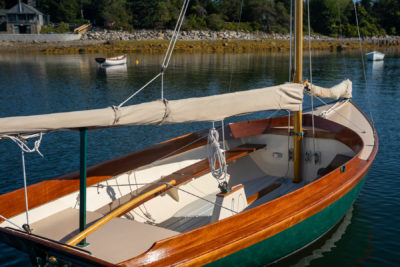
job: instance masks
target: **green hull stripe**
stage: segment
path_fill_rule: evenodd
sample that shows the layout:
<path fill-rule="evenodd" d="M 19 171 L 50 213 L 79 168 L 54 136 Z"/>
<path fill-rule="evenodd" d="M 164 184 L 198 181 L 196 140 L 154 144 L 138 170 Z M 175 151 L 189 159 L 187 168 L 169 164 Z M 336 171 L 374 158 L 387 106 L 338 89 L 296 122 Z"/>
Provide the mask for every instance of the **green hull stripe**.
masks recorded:
<path fill-rule="evenodd" d="M 338 223 L 350 208 L 357 197 L 365 180 L 365 178 L 350 191 L 335 202 L 324 209 L 305 220 L 265 240 L 209 264 L 209 266 L 261 266 L 273 262 L 298 250 L 309 244 L 327 232 Z"/>

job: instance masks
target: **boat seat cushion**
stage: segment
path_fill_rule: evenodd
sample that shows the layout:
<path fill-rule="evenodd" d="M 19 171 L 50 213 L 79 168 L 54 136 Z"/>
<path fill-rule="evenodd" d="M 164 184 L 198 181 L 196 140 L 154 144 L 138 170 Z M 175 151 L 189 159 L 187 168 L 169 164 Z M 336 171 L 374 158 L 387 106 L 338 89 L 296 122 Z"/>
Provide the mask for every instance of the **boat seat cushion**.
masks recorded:
<path fill-rule="evenodd" d="M 90 251 L 93 256 L 115 264 L 134 257 L 148 250 L 155 242 L 175 235 L 180 233 L 170 230 L 152 225 L 116 217 L 87 237 L 88 246 L 83 249 Z M 74 236 L 79 233 L 79 209 L 68 208 L 49 217 L 34 223 L 31 226 L 33 233 L 56 241 L 65 242 Z M 104 215 L 94 212 L 87 212 L 87 223 L 89 226 Z"/>

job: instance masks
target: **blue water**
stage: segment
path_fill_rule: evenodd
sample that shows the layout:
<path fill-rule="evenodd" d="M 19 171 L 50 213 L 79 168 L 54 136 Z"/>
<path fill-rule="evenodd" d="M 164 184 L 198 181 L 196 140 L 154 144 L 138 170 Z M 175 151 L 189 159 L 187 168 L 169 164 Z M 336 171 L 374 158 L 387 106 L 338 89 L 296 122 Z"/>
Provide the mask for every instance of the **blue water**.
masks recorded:
<path fill-rule="evenodd" d="M 292 263 L 298 266 L 400 266 L 400 244 L 400 182 L 398 178 L 400 142 L 400 126 L 397 109 L 400 105 L 400 56 L 398 51 L 388 51 L 384 62 L 366 64 L 365 72 L 367 76 L 366 84 L 363 75 L 363 68 L 359 53 L 320 53 L 312 56 L 313 82 L 325 86 L 330 86 L 346 78 L 353 80 L 353 100 L 374 120 L 380 139 L 380 149 L 360 196 L 336 233 L 308 255 L 304 255 Z M 158 73 L 162 59 L 162 55 L 129 55 L 127 68 L 99 69 L 94 60 L 97 55 L 43 55 L 1 54 L 0 59 L 0 117 L 39 114 L 106 107 L 119 104 Z M 169 100 L 261 87 L 285 82 L 288 78 L 288 54 L 206 55 L 174 55 L 165 76 L 164 95 Z M 154 143 L 201 129 L 211 127 L 209 123 L 193 123 L 180 125 L 129 127 L 91 131 L 88 136 L 88 162 L 92 164 L 142 148 Z M 40 148 L 43 158 L 35 154 L 26 154 L 27 183 L 32 184 L 79 168 L 79 133 L 64 131 L 45 135 Z M 0 140 L 0 194 L 23 187 L 20 150 L 13 142 Z M 30 262 L 27 256 L 0 243 L 0 266 L 26 265 Z M 132 104 L 161 98 L 159 79 L 128 103 Z M 256 114 L 229 119 L 228 122 L 269 116 L 272 112 L 261 112 Z M 310 78 L 308 67 L 309 61 L 305 60 L 305 77 Z M 306 107 L 311 101 L 306 97 Z"/>

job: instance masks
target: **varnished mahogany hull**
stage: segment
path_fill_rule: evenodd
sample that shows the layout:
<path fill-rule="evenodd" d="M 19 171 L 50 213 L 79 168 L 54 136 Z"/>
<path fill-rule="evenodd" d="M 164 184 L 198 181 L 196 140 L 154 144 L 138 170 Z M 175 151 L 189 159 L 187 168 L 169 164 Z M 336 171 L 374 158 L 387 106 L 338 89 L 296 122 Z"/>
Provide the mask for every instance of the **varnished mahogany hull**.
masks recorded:
<path fill-rule="evenodd" d="M 154 265 L 194 265 L 236 263 L 240 265 L 262 265 L 274 261 L 303 247 L 325 233 L 342 218 L 355 199 L 362 185 L 363 179 L 371 165 L 378 148 L 377 137 L 375 132 L 376 144 L 368 160 L 361 160 L 357 156 L 346 163 L 346 170 L 342 171 L 338 168 L 316 181 L 296 191 L 267 203 L 218 222 L 157 242 L 145 253 L 119 264 L 131 266 Z M 178 147 L 190 144 L 183 151 L 204 145 L 203 131 L 158 144 L 149 148 L 90 168 L 88 174 L 88 185 L 105 180 L 132 167 L 136 168 L 145 165 L 162 156 L 168 155 Z M 79 181 L 76 172 L 31 186 L 28 192 L 33 196 L 45 192 L 45 198 L 33 203 L 33 207 L 37 206 L 77 190 Z M 231 124 L 226 132 L 228 138 L 238 138 L 266 133 L 287 134 L 287 130 L 279 128 L 288 124 L 287 117 Z M 353 131 L 341 125 L 316 117 L 315 124 L 325 131 L 317 132 L 317 138 L 334 138 L 349 146 L 354 152 L 359 153 L 363 146 L 361 138 Z M 48 247 L 77 259 L 92 259 L 95 265 L 99 260 L 80 252 L 61 246 L 54 246 L 51 242 L 41 240 L 20 233 L 17 238 L 28 240 L 31 244 L 40 243 L 44 249 Z M 0 207 L 0 214 L 7 212 L 9 217 L 24 211 L 23 190 L 18 190 L 1 196 L 0 201 L 4 200 L 15 208 L 11 210 Z M 0 239 L 12 236 L 17 237 L 11 230 L 0 228 Z M 307 115 L 302 119 L 305 126 L 311 126 L 311 119 Z M 131 242 L 140 242 L 138 239 Z"/>

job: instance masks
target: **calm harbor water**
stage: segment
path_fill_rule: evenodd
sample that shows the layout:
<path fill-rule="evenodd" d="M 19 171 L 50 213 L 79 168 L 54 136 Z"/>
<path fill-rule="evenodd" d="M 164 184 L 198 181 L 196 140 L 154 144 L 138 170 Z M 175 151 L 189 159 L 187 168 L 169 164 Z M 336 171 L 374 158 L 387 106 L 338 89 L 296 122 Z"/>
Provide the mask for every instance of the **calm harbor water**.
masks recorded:
<path fill-rule="evenodd" d="M 312 62 L 314 84 L 330 86 L 348 77 L 353 81 L 353 100 L 374 119 L 380 140 L 380 149 L 360 196 L 335 232 L 308 251 L 288 260 L 284 265 L 305 266 L 400 266 L 400 260 L 400 182 L 398 178 L 400 147 L 400 125 L 397 108 L 400 104 L 400 56 L 398 51 L 388 51 L 384 62 L 366 63 L 367 84 L 364 80 L 362 62 L 358 53 L 337 54 L 333 53 L 314 54 Z M 94 60 L 97 55 L 29 55 L 1 54 L 0 59 L 0 117 L 39 114 L 97 108 L 119 104 L 158 73 L 162 59 L 162 55 L 129 55 L 127 66 L 104 69 L 98 68 Z M 288 81 L 288 54 L 205 55 L 174 55 L 165 76 L 164 95 L 168 100 L 214 94 L 272 85 Z M 154 143 L 197 130 L 210 127 L 209 123 L 179 125 L 131 127 L 91 131 L 88 137 L 88 162 L 92 164 L 142 148 Z M 45 135 L 40 148 L 43 158 L 35 154 L 26 155 L 28 184 L 32 184 L 79 168 L 79 133 L 65 131 Z M 0 195 L 23 186 L 20 149 L 10 141 L 0 140 Z M 27 256 L 0 243 L 0 266 L 23 266 L 30 263 Z M 160 98 L 160 81 L 158 80 L 129 102 L 133 104 Z M 227 122 L 270 116 L 270 112 L 262 112 L 242 117 L 232 118 Z M 308 68 L 309 62 L 305 61 L 304 69 Z M 304 77 L 311 77 L 306 69 Z M 311 103 L 307 96 L 306 105 Z"/>

